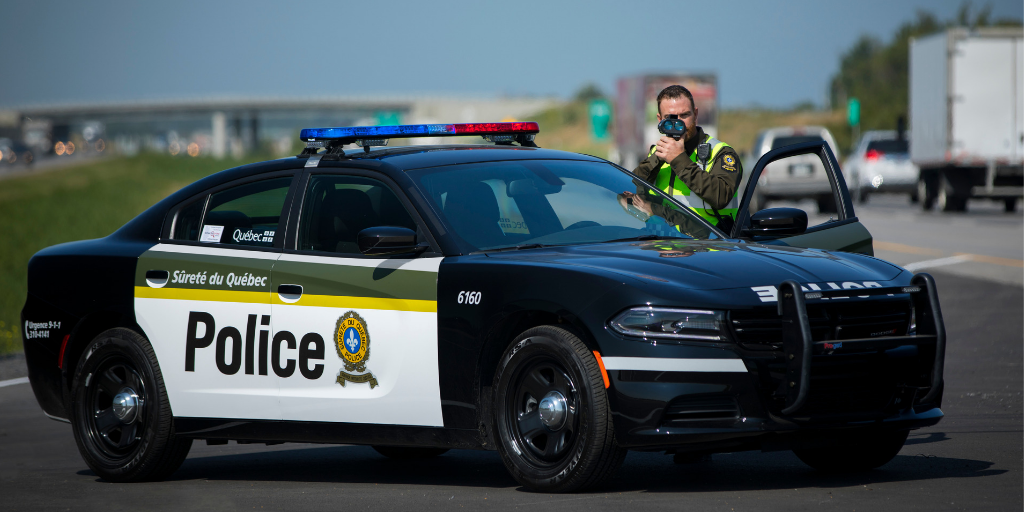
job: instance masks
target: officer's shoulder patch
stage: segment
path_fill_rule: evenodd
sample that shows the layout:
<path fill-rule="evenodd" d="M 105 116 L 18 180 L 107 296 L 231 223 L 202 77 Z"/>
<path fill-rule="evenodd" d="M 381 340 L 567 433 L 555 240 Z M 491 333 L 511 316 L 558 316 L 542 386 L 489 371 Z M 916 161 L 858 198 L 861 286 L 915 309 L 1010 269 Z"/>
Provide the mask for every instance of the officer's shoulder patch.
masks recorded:
<path fill-rule="evenodd" d="M 724 155 L 723 160 L 724 164 L 728 166 L 735 166 L 736 160 L 732 155 L 728 154 Z M 734 169 L 729 169 L 732 170 L 736 170 Z"/>

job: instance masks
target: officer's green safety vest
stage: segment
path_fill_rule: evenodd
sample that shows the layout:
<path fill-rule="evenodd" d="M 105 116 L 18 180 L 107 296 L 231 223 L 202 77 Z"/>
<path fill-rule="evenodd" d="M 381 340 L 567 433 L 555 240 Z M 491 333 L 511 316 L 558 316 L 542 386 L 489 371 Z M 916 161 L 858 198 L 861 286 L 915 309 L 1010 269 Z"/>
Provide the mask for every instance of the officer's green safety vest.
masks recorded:
<path fill-rule="evenodd" d="M 715 214 L 716 210 L 699 196 L 691 193 L 690 189 L 682 180 L 676 179 L 670 164 L 666 162 L 660 167 L 654 187 L 661 190 L 692 210 L 713 225 L 719 224 L 719 218 L 730 217 L 735 220 L 738 209 L 738 186 L 736 192 L 725 208 L 717 210 L 717 217 Z M 688 157 L 703 170 L 709 172 L 718 153 L 724 148 L 731 146 L 708 135 L 706 141 L 712 148 L 710 155 L 706 163 L 698 161 L 696 149 Z M 649 156 L 654 153 L 656 148 L 652 146 Z M 649 194 L 655 194 L 651 190 Z"/>

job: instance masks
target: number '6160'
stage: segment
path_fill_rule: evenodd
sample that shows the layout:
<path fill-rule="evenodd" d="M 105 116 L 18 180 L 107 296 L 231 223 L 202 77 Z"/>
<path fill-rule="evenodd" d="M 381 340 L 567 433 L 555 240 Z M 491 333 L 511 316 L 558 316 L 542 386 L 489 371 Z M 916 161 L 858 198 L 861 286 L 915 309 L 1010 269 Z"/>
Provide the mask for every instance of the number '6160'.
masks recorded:
<path fill-rule="evenodd" d="M 482 292 L 476 291 L 459 291 L 457 302 L 460 304 L 479 304 L 481 300 L 482 296 Z"/>

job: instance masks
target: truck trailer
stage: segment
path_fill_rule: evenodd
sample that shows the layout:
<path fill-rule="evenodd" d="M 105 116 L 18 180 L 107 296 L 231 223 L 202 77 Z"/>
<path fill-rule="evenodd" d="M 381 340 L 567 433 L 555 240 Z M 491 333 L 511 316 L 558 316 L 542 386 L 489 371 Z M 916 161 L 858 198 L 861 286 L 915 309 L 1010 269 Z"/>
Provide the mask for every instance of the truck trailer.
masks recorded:
<path fill-rule="evenodd" d="M 1013 212 L 1019 200 L 1024 194 L 1024 47 L 1024 28 L 949 29 L 943 32 L 911 41 L 909 79 L 911 138 L 910 150 L 911 160 L 921 169 L 917 192 L 926 211 L 936 206 L 945 211 L 965 211 L 969 198 L 988 198 L 1003 202 L 1007 212 Z"/>

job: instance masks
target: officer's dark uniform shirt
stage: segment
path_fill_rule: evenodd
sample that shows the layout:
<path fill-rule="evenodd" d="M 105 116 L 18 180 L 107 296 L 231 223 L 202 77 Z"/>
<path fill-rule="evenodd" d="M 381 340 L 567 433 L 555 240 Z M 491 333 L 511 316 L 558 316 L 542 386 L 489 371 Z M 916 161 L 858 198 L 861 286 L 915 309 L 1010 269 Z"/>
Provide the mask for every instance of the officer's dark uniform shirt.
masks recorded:
<path fill-rule="evenodd" d="M 700 143 L 708 139 L 702 128 L 698 126 L 696 136 L 686 141 L 683 152 L 669 163 L 676 178 L 686 184 L 692 193 L 699 196 L 716 209 L 724 209 L 735 195 L 743 174 L 742 165 L 739 156 L 732 147 L 723 147 L 715 157 L 714 162 L 707 162 L 711 172 L 701 169 L 690 157 Z M 648 186 L 655 189 L 659 170 L 664 162 L 656 154 L 652 154 L 639 163 L 633 173 L 645 181 Z M 685 216 L 673 208 L 664 206 L 655 200 L 651 205 L 653 214 L 667 220 L 669 224 L 682 224 Z M 732 155 L 735 165 L 729 165 L 723 161 L 724 155 Z M 649 198 L 644 187 L 638 185 L 637 193 Z"/>

